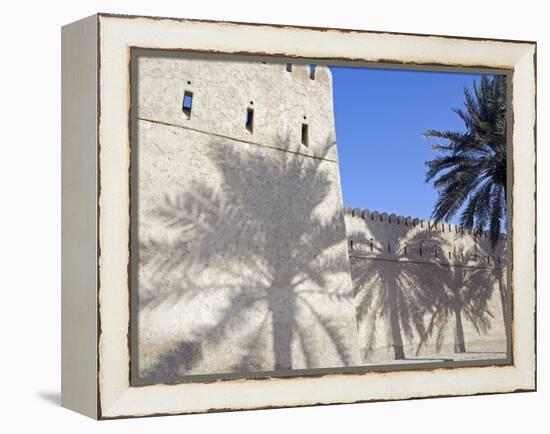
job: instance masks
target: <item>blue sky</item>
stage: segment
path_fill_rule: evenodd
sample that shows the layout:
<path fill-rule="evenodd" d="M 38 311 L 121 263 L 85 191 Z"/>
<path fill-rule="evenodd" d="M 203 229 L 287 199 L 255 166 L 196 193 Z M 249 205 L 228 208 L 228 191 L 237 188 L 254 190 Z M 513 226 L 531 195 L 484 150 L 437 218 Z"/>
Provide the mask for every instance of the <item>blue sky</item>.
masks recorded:
<path fill-rule="evenodd" d="M 336 130 L 344 204 L 351 207 L 429 219 L 437 194 L 432 185 L 424 183 L 425 163 L 436 154 L 430 147 L 438 140 L 424 138 L 422 134 L 426 129 L 453 130 L 465 131 L 461 119 L 450 109 L 462 107 L 464 99 L 463 87 L 472 88 L 474 79 L 479 80 L 480 75 L 472 74 L 394 70 L 331 66 L 333 85 Z M 456 215 L 452 223 L 459 221 Z"/>

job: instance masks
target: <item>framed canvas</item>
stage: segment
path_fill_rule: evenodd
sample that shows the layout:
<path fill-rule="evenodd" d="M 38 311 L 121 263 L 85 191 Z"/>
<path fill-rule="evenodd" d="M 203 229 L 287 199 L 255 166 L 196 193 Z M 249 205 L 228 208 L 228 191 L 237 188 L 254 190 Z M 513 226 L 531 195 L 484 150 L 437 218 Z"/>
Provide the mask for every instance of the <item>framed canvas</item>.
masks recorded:
<path fill-rule="evenodd" d="M 62 27 L 62 399 L 65 407 L 98 419 L 531 391 L 536 389 L 535 293 L 536 217 L 536 46 L 535 42 L 99 14 Z"/>

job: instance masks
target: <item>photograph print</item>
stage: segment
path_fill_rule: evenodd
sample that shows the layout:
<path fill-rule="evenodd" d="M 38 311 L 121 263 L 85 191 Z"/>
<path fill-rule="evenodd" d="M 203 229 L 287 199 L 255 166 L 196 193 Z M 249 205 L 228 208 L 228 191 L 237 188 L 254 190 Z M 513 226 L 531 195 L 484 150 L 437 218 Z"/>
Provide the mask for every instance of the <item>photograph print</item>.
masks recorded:
<path fill-rule="evenodd" d="M 177 383 L 207 378 L 267 377 L 355 371 L 451 368 L 511 364 L 511 291 L 508 265 L 511 248 L 508 241 L 510 118 L 510 74 L 501 70 L 421 68 L 408 69 L 352 63 L 319 64 L 302 59 L 266 58 L 133 49 L 131 59 L 131 194 L 130 217 L 131 380 L 133 384 Z"/>

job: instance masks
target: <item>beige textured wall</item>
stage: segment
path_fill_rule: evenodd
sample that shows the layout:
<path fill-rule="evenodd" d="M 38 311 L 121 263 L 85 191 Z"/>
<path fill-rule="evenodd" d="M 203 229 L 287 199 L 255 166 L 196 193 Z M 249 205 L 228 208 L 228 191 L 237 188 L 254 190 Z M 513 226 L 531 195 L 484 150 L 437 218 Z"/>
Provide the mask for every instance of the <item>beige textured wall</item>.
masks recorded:
<path fill-rule="evenodd" d="M 213 60 L 139 56 L 138 70 L 137 142 L 134 146 L 133 243 L 133 289 L 139 298 L 133 312 L 137 315 L 137 335 L 133 336 L 141 381 L 175 381 L 183 375 L 347 366 L 360 364 L 354 306 L 335 144 L 330 71 L 326 68 L 317 68 L 315 80 L 310 79 L 305 65 L 294 65 L 291 73 L 281 64 L 244 63 Z M 180 111 L 184 91 L 193 91 L 193 105 L 190 120 Z M 253 134 L 245 129 L 245 112 L 252 105 L 255 111 Z M 305 115 L 310 128 L 309 147 L 302 146 L 300 137 Z"/>
<path fill-rule="evenodd" d="M 138 67 L 139 95 L 139 117 L 193 129 L 215 135 L 225 136 L 238 140 L 319 157 L 335 161 L 337 157 L 332 98 L 332 75 L 327 67 L 316 66 L 315 79 L 310 79 L 308 64 L 293 64 L 291 73 L 286 71 L 285 64 L 254 62 L 249 60 L 237 61 L 222 60 L 218 57 L 202 58 L 198 55 L 187 57 L 177 54 L 162 53 L 157 57 L 141 57 Z M 193 93 L 193 106 L 191 118 L 187 119 L 180 110 L 185 90 Z M 254 108 L 254 130 L 252 135 L 245 127 L 246 108 Z M 301 145 L 301 123 L 309 124 L 310 144 L 307 148 Z"/>
<path fill-rule="evenodd" d="M 442 224 L 383 213 L 345 209 L 346 229 L 349 242 L 352 277 L 354 282 L 361 354 L 364 363 L 390 362 L 404 355 L 405 359 L 430 360 L 448 360 L 505 358 L 507 345 L 503 305 L 508 306 L 506 287 L 506 249 L 504 236 L 493 250 L 487 234 L 475 236 L 454 225 Z M 399 354 L 398 346 L 402 347 L 404 354 Z M 460 343 L 464 345 L 461 352 Z"/>

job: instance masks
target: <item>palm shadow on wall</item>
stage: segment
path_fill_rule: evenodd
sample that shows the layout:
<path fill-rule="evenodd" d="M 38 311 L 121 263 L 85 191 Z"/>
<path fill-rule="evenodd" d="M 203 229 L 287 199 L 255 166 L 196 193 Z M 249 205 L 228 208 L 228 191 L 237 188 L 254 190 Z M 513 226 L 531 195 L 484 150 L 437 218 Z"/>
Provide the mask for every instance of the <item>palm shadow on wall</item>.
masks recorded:
<path fill-rule="evenodd" d="M 464 319 L 472 324 L 479 337 L 489 332 L 495 315 L 489 308 L 489 302 L 493 296 L 494 291 L 498 289 L 501 303 L 504 336 L 507 349 L 509 338 L 508 331 L 510 326 L 507 316 L 508 305 L 502 267 L 496 264 L 491 249 L 481 243 L 476 243 L 476 249 L 467 253 L 468 266 L 457 266 L 447 267 L 445 272 L 434 273 L 431 284 L 437 288 L 432 301 L 432 310 L 426 336 L 436 333 L 436 351 L 440 350 L 444 333 L 452 326 L 454 337 L 454 353 L 468 353 L 468 346 L 464 334 Z"/>
<path fill-rule="evenodd" d="M 165 194 L 159 202 L 148 205 L 148 218 L 156 225 L 175 235 L 171 238 L 151 238 L 139 240 L 139 268 L 151 276 L 139 289 L 139 313 L 181 303 L 208 311 L 208 317 L 194 326 L 186 338 L 162 353 L 141 375 L 149 381 L 170 382 L 192 372 L 194 367 L 205 361 L 204 346 L 235 353 L 232 364 L 224 367 L 224 372 L 280 371 L 296 368 L 296 347 L 300 348 L 301 366 L 306 368 L 325 367 L 319 339 L 324 339 L 326 350 L 335 354 L 337 365 L 348 366 L 358 362 L 357 343 L 340 318 L 331 313 L 330 307 L 350 308 L 353 316 L 353 294 L 344 277 L 349 273 L 344 236 L 345 232 L 341 206 L 331 174 L 324 159 L 334 143 L 327 139 L 320 158 L 311 158 L 291 153 L 252 147 L 245 153 L 220 141 L 209 143 L 209 160 L 215 168 L 218 181 L 210 184 L 197 179 L 180 191 Z"/>
<path fill-rule="evenodd" d="M 362 245 L 375 255 L 362 256 L 360 252 L 351 251 L 351 265 L 353 283 L 356 293 L 357 323 L 366 325 L 366 341 L 360 344 L 364 347 L 363 358 L 368 361 L 373 354 L 379 333 L 386 333 L 386 342 L 390 343 L 394 360 L 417 358 L 430 341 L 436 344 L 430 355 L 437 359 L 437 355 L 442 349 L 444 337 L 451 327 L 454 338 L 454 353 L 466 353 L 463 319 L 469 320 L 481 336 L 490 328 L 491 313 L 488 308 L 495 282 L 486 269 L 464 267 L 459 265 L 449 266 L 449 260 L 458 253 L 452 249 L 440 230 L 417 230 L 411 225 L 398 239 L 386 240 L 386 232 L 376 225 L 371 226 L 372 239 L 365 239 L 364 235 L 356 236 L 356 245 Z M 375 257 L 382 253 L 385 258 Z M 426 259 L 430 259 L 432 263 L 425 263 Z M 385 330 L 379 330 L 385 325 Z"/>

